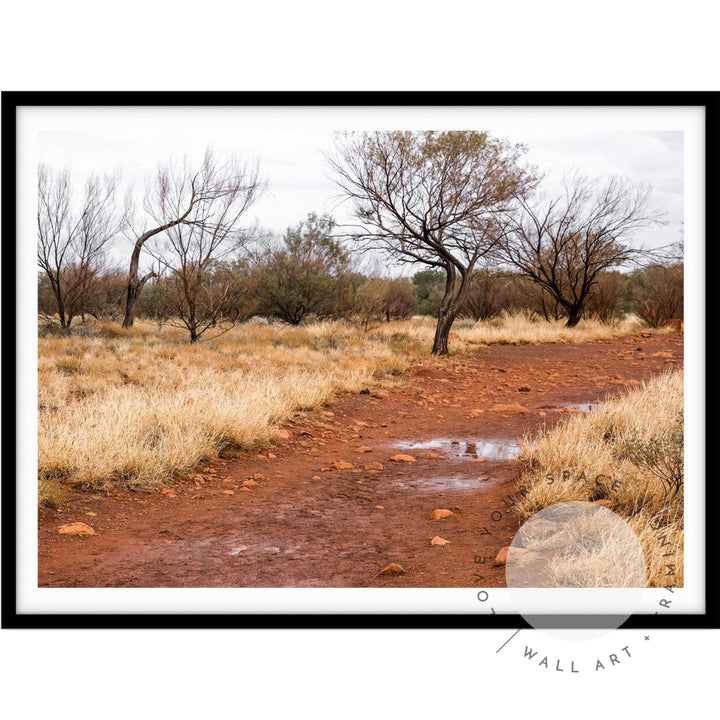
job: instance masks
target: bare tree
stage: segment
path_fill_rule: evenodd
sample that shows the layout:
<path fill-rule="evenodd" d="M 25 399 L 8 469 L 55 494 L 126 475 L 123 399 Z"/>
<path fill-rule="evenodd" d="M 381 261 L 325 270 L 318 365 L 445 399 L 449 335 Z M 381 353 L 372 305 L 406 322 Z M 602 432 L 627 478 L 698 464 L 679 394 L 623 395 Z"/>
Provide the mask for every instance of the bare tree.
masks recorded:
<path fill-rule="evenodd" d="M 191 171 L 186 163 L 180 171 L 167 174 L 162 195 L 162 217 L 185 217 L 181 221 L 170 224 L 149 250 L 166 275 L 165 287 L 169 290 L 168 297 L 180 323 L 189 332 L 191 342 L 195 342 L 210 328 L 235 316 L 234 303 L 238 300 L 233 274 L 227 265 L 220 262 L 233 252 L 237 252 L 252 234 L 240 226 L 241 220 L 263 189 L 257 168 L 243 165 L 234 157 L 221 165 L 215 164 L 212 154 L 207 153 L 199 175 Z M 197 185 L 205 188 L 201 201 L 191 200 Z M 191 203 L 193 207 L 188 215 L 185 210 Z"/>
<path fill-rule="evenodd" d="M 140 305 L 159 326 L 165 323 L 188 330 L 190 343 L 195 343 L 209 330 L 214 328 L 213 337 L 217 337 L 251 316 L 253 307 L 250 283 L 232 268 L 231 263 L 212 260 L 201 270 L 193 263 L 172 270 L 155 285 L 150 285 L 141 297 Z M 153 291 L 148 298 L 148 289 Z"/>
<path fill-rule="evenodd" d="M 546 203 L 532 204 L 526 196 L 518 195 L 515 210 L 503 216 L 500 246 L 504 260 L 519 270 L 545 290 L 567 312 L 567 327 L 573 327 L 579 322 L 592 289 L 602 271 L 638 260 L 646 252 L 631 245 L 634 232 L 661 221 L 661 215 L 648 209 L 651 190 L 648 186 L 636 186 L 616 177 L 611 178 L 604 187 L 598 188 L 598 183 L 576 174 L 564 180 L 565 194 Z"/>
<path fill-rule="evenodd" d="M 238 220 L 266 188 L 266 183 L 261 179 L 258 166 L 242 163 L 237 158 L 217 159 L 211 149 L 207 149 L 199 168 L 192 168 L 186 157 L 182 163 L 161 167 L 153 181 L 147 186 L 143 206 L 150 220 L 142 230 L 132 229 L 135 240 L 128 276 L 126 303 L 123 327 L 133 326 L 138 298 L 145 283 L 157 274 L 152 270 L 141 278 L 139 272 L 141 251 L 147 242 L 153 237 L 179 227 L 193 231 L 173 236 L 178 258 L 182 258 L 190 247 L 194 248 L 196 262 L 208 261 L 213 258 L 220 246 L 230 238 Z M 186 258 L 183 262 L 192 262 Z"/>
<path fill-rule="evenodd" d="M 442 270 L 445 276 L 445 289 L 440 307 L 432 352 L 439 355 L 448 354 L 448 336 L 453 323 L 464 302 L 477 261 L 491 251 L 497 242 L 496 224 L 491 219 L 514 196 L 522 195 L 535 182 L 532 173 L 517 164 L 525 148 L 495 139 L 483 132 L 407 132 L 396 131 L 338 135 L 334 152 L 327 157 L 343 195 L 354 203 L 354 213 L 362 225 L 349 235 L 364 249 L 382 249 L 398 262 L 419 263 Z"/>
<path fill-rule="evenodd" d="M 56 173 L 42 164 L 38 172 L 38 264 L 46 274 L 54 296 L 61 327 L 68 330 L 74 316 L 83 311 L 102 269 L 106 247 L 124 228 L 127 222 L 128 205 L 121 207 L 116 206 L 116 196 L 120 180 L 120 174 L 100 176 L 92 174 L 85 184 L 83 195 L 77 205 L 73 196 L 70 173 L 68 167 Z"/>

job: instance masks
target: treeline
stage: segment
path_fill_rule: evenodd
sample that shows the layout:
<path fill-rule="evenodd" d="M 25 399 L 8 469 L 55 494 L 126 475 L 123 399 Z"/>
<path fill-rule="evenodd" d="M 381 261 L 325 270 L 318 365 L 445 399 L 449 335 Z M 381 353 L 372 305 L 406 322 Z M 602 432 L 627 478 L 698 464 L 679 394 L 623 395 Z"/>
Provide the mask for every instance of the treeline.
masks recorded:
<path fill-rule="evenodd" d="M 479 132 L 387 132 L 336 135 L 335 149 L 326 158 L 336 182 L 357 223 L 338 229 L 330 216 L 312 214 L 279 238 L 246 226 L 247 213 L 268 187 L 257 165 L 232 156 L 217 157 L 209 148 L 197 166 L 188 159 L 159 167 L 156 175 L 148 179 L 140 208 L 130 193 L 120 200 L 120 174 L 90 176 L 82 190 L 72 189 L 69 169 L 56 171 L 41 165 L 38 175 L 38 249 L 40 313 L 56 319 L 62 331 L 69 331 L 76 317 L 122 318 L 123 327 L 131 327 L 137 316 L 184 327 L 192 343 L 256 315 L 297 325 L 310 318 L 346 318 L 362 326 L 421 313 L 437 317 L 432 353 L 447 355 L 449 332 L 456 317 L 493 318 L 503 310 L 532 312 L 546 319 L 564 319 L 568 328 L 589 316 L 608 322 L 631 310 L 653 327 L 682 315 L 682 255 L 677 246 L 649 251 L 632 245 L 634 235 L 664 222 L 662 213 L 650 208 L 651 189 L 614 176 L 603 182 L 575 174 L 564 179 L 562 195 L 547 199 L 539 191 L 542 173 L 521 161 L 526 148 Z M 368 277 L 357 270 L 369 251 L 397 266 L 426 267 L 409 279 Z M 131 242 L 132 251 L 121 268 L 108 267 L 108 258 L 117 256 L 120 236 Z M 640 268 L 626 275 L 618 270 L 630 267 Z"/>
<path fill-rule="evenodd" d="M 585 316 L 607 323 L 618 320 L 628 313 L 634 314 L 651 327 L 658 329 L 674 318 L 683 318 L 683 263 L 649 265 L 631 272 L 607 271 L 599 274 L 589 294 L 585 308 Z M 468 293 L 459 316 L 477 320 L 488 320 L 498 316 L 504 311 L 532 313 L 546 320 L 566 320 L 568 312 L 551 294 L 527 277 L 517 272 L 495 272 L 481 268 L 474 273 Z M 412 280 L 417 292 L 419 314 L 436 316 L 443 296 L 445 280 L 442 272 L 427 270 L 416 273 Z"/>
<path fill-rule="evenodd" d="M 260 317 L 296 325 L 314 319 L 345 319 L 365 329 L 382 322 L 406 319 L 416 314 L 437 317 L 445 291 L 445 273 L 430 269 L 417 272 L 410 279 L 368 276 L 353 269 L 353 256 L 333 236 L 333 221 L 328 216 L 310 215 L 296 227 L 288 229 L 281 240 L 264 239 L 230 259 L 210 261 L 199 274 L 182 273 L 158 264 L 137 300 L 136 316 L 159 324 L 181 325 L 194 342 L 210 330 Z M 683 267 L 681 263 L 653 265 L 627 273 L 609 271 L 599 274 L 587 301 L 585 315 L 609 323 L 621 318 L 626 313 L 633 313 L 653 328 L 683 315 Z M 547 291 L 520 272 L 480 269 L 475 272 L 458 316 L 478 321 L 493 319 L 504 311 L 532 313 L 546 320 L 567 319 L 567 310 Z M 121 320 L 125 311 L 127 290 L 127 269 L 104 267 L 99 263 L 85 268 L 69 266 L 61 276 L 59 288 L 68 329 L 75 319 Z M 39 275 L 39 312 L 48 319 L 58 317 L 58 298 L 46 272 Z"/>

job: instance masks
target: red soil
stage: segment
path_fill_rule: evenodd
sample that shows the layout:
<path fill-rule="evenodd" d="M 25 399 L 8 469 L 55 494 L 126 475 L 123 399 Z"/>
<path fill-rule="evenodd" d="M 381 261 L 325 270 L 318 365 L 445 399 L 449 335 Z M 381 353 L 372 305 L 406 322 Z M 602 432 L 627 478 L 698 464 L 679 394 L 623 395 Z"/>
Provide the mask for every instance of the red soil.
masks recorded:
<path fill-rule="evenodd" d="M 625 380 L 638 381 L 682 364 L 682 334 L 574 344 L 481 347 L 471 358 L 412 368 L 398 387 L 343 397 L 326 409 L 298 415 L 283 427 L 289 437 L 271 451 L 213 463 L 214 473 L 198 468 L 204 482 L 181 482 L 169 492 L 123 492 L 107 496 L 75 491 L 60 510 L 39 509 L 39 586 L 48 587 L 490 587 L 504 584 L 504 568 L 492 566 L 498 550 L 511 542 L 520 522 L 503 500 L 514 493 L 518 470 L 515 460 L 468 462 L 465 441 L 495 439 L 514 440 L 555 423 L 566 414 L 551 407 L 600 400 L 624 392 Z M 455 438 L 462 443 L 441 449 L 396 447 L 393 442 Z M 95 528 L 95 536 L 79 537 L 57 534 L 60 524 L 83 521 Z M 390 562 L 402 565 L 404 575 L 379 575 Z M 452 509 L 455 514 L 442 520 L 430 519 L 434 509 Z M 399 453 L 414 456 L 418 462 L 394 462 L 389 459 Z M 491 408 L 515 403 L 527 409 L 526 413 Z M 434 535 L 450 541 L 446 546 L 431 546 Z M 373 461 L 383 464 L 382 471 L 362 468 Z M 242 482 L 254 476 L 258 485 L 243 489 Z M 335 462 L 353 463 L 352 469 L 334 469 Z M 446 459 L 425 457 L 448 450 Z M 654 353 L 672 353 L 671 359 Z"/>

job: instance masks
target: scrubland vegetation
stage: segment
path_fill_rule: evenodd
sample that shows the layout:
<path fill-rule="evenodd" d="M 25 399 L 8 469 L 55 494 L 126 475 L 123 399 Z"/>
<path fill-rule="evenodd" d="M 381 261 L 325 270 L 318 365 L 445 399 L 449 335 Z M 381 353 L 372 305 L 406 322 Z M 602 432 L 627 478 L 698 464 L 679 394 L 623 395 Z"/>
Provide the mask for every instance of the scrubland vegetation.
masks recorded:
<path fill-rule="evenodd" d="M 269 185 L 256 164 L 207 151 L 201 163 L 169 161 L 148 179 L 141 204 L 129 194 L 120 202 L 121 173 L 90 176 L 82 190 L 72 187 L 70 171 L 40 167 L 38 177 L 39 409 L 39 502 L 57 507 L 69 486 L 99 490 L 158 487 L 219 456 L 259 448 L 282 438 L 277 426 L 297 412 L 322 406 L 341 393 L 358 391 L 417 362 L 444 362 L 485 344 L 588 342 L 634 334 L 647 325 L 658 330 L 683 315 L 683 265 L 679 248 L 648 251 L 631 244 L 635 233 L 663 223 L 663 215 L 651 207 L 651 188 L 616 177 L 592 180 L 577 174 L 564 180 L 564 193 L 550 200 L 538 192 L 543 173 L 523 163 L 526 147 L 479 132 L 396 132 L 340 134 L 326 159 L 356 224 L 338 226 L 332 217 L 311 212 L 282 235 L 247 223 L 248 212 Z M 669 374 L 585 417 L 576 417 L 524 446 L 522 483 L 529 489 L 518 507 L 523 517 L 565 500 L 605 500 L 642 538 L 652 585 L 665 583 L 665 552 L 657 537 L 662 530 L 675 550 L 676 584 L 682 583 L 682 378 Z M 122 236 L 133 245 L 129 263 L 117 260 Z M 367 258 L 383 265 L 384 272 L 367 272 Z M 593 557 L 576 571 L 591 575 Z"/>
<path fill-rule="evenodd" d="M 55 502 L 61 480 L 103 490 L 115 486 L 152 487 L 193 468 L 200 460 L 210 460 L 235 448 L 252 449 L 273 439 L 273 426 L 295 412 L 325 404 L 338 392 L 360 390 L 376 376 L 401 372 L 420 344 L 401 331 L 396 337 L 366 336 L 332 324 L 316 324 L 299 329 L 280 326 L 246 325 L 207 344 L 187 344 L 178 330 L 137 323 L 132 330 L 123 330 L 116 324 L 100 324 L 94 337 L 47 337 L 40 340 L 39 377 L 39 469 L 41 502 Z"/>
<path fill-rule="evenodd" d="M 683 585 L 683 373 L 675 372 L 653 378 L 641 389 L 610 401 L 589 414 L 574 416 L 538 438 L 524 441 L 521 459 L 523 469 L 519 484 L 527 488 L 517 507 L 522 517 L 529 518 L 539 511 L 558 503 L 573 501 L 601 501 L 626 520 L 640 539 L 645 554 L 648 586 Z M 575 569 L 577 576 L 589 572 L 581 558 Z M 675 576 L 667 576 L 667 563 L 674 565 Z M 606 550 L 612 555 L 613 547 Z"/>
<path fill-rule="evenodd" d="M 380 377 L 402 373 L 410 363 L 427 360 L 435 324 L 429 319 L 419 317 L 406 321 L 384 322 L 366 332 L 348 322 L 326 321 L 296 327 L 280 323 L 270 325 L 251 322 L 233 328 L 213 341 L 190 344 L 178 328 L 140 321 L 131 329 L 122 329 L 118 323 L 86 323 L 72 335 L 44 333 L 39 342 L 39 471 L 41 503 L 57 504 L 63 482 L 99 489 L 157 486 L 205 461 L 238 449 L 252 449 L 273 441 L 275 425 L 299 410 L 319 407 L 339 393 L 357 391 Z M 506 315 L 484 323 L 459 322 L 450 341 L 453 351 L 460 354 L 482 344 L 585 341 L 611 338 L 638 331 L 639 325 L 634 319 L 611 325 L 588 320 L 569 330 L 561 321 L 549 322 L 523 315 Z"/>

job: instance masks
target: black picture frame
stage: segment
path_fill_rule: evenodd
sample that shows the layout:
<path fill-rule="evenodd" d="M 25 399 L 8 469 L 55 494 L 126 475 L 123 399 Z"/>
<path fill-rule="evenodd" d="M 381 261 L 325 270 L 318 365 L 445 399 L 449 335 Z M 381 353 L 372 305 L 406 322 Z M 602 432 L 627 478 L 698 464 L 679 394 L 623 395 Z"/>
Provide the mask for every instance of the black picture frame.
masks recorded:
<path fill-rule="evenodd" d="M 531 627 L 522 616 L 507 614 L 152 614 L 41 614 L 19 613 L 17 605 L 17 494 L 16 455 L 18 432 L 16 413 L 22 399 L 17 396 L 16 377 L 18 365 L 15 309 L 20 301 L 16 277 L 16 229 L 17 109 L 28 106 L 277 106 L 406 106 L 605 107 L 668 107 L 689 106 L 705 108 L 705 228 L 711 228 L 712 198 L 718 198 L 718 113 L 720 96 L 717 92 L 236 92 L 2 92 L 2 235 L 2 298 L 5 309 L 1 331 L 5 351 L 2 360 L 3 421 L 2 446 L 2 605 L 1 622 L 3 628 L 68 629 L 172 629 L 299 628 L 404 629 L 408 628 L 491 629 Z M 720 627 L 720 601 L 715 574 L 719 537 L 711 530 L 720 492 L 717 483 L 709 482 L 705 479 L 705 612 L 700 614 L 664 613 L 632 615 L 621 627 L 629 629 L 707 629 Z M 706 288 L 711 280 L 708 270 L 718 257 L 714 245 L 706 242 Z M 706 378 L 705 406 L 714 395 L 711 376 Z M 712 314 L 709 299 L 706 295 L 706 325 Z M 543 616 L 543 625 L 552 624 L 553 616 Z M 584 616 L 573 616 L 581 623 Z M 706 368 L 709 360 L 706 343 Z"/>

